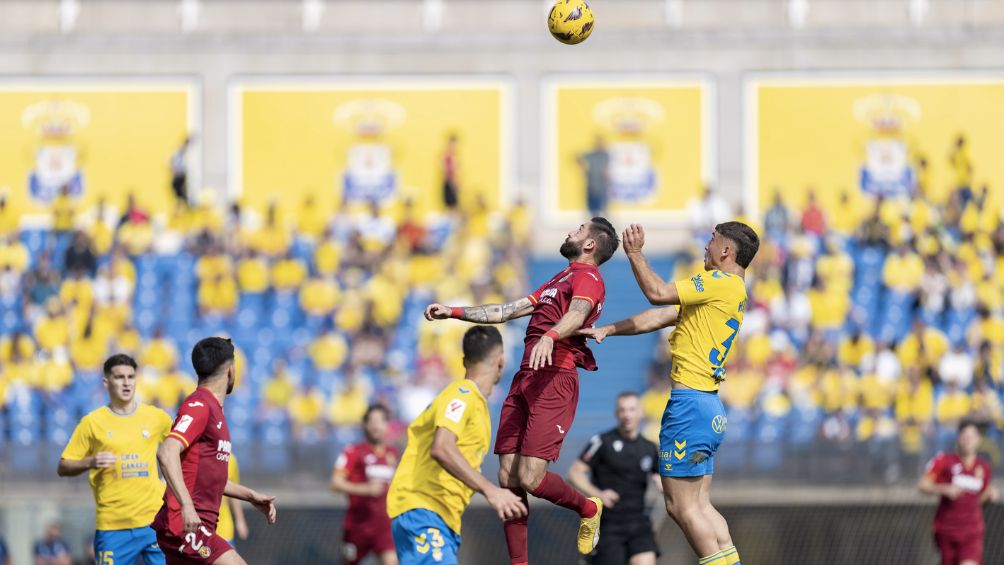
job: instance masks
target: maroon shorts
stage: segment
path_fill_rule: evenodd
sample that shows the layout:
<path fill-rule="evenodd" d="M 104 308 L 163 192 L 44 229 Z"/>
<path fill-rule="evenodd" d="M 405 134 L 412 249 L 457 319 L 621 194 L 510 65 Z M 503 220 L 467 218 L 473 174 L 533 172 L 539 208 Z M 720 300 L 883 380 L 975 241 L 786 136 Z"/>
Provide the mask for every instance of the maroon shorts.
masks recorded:
<path fill-rule="evenodd" d="M 394 552 L 395 550 L 390 523 L 388 522 L 385 527 L 359 526 L 345 529 L 343 535 L 342 556 L 344 564 L 356 565 L 361 562 L 371 553 L 378 556 L 386 552 Z"/>
<path fill-rule="evenodd" d="M 508 454 L 513 453 L 553 461 L 558 459 L 562 443 L 574 420 L 578 399 L 579 388 L 578 373 L 573 369 L 548 367 L 538 370 L 522 369 L 515 375 L 509 393 L 503 404 L 495 447 L 495 454 Z"/>
<path fill-rule="evenodd" d="M 157 530 L 157 542 L 165 556 L 167 565 L 207 565 L 215 562 L 221 556 L 234 548 L 223 538 L 203 526 L 193 533 L 183 533 L 178 536 L 169 531 Z"/>
<path fill-rule="evenodd" d="M 979 564 L 983 562 L 983 545 L 984 531 L 975 532 L 934 532 L 934 539 L 942 558 L 941 565 L 958 565 L 965 561 L 973 561 Z"/>

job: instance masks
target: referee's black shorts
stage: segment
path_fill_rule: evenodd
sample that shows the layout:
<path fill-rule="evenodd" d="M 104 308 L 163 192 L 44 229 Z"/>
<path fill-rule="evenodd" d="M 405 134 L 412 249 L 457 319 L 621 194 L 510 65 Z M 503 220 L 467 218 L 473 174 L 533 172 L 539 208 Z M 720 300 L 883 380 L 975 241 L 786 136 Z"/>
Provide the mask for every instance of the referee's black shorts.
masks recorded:
<path fill-rule="evenodd" d="M 592 565 L 626 565 L 632 556 L 647 552 L 659 553 L 650 520 L 645 516 L 630 520 L 618 519 L 603 520 L 601 524 L 599 544 L 591 559 Z"/>

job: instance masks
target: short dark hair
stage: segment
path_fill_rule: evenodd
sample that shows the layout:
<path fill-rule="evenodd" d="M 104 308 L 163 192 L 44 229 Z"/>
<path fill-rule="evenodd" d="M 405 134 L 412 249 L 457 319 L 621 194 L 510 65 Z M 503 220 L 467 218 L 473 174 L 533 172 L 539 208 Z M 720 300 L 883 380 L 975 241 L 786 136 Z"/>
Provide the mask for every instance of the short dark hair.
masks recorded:
<path fill-rule="evenodd" d="M 111 371 L 114 367 L 123 365 L 132 367 L 134 370 L 138 368 L 137 362 L 130 356 L 126 354 L 120 353 L 111 356 L 104 362 L 103 369 L 103 374 L 106 376 L 111 376 Z"/>
<path fill-rule="evenodd" d="M 382 412 L 387 420 L 391 419 L 390 418 L 390 410 L 385 405 L 378 403 L 369 406 L 363 415 L 362 422 L 367 422 L 370 416 L 374 413 L 378 412 Z"/>
<path fill-rule="evenodd" d="M 732 241 L 736 247 L 736 262 L 745 269 L 749 266 L 757 252 L 760 244 L 759 238 L 755 231 L 750 227 L 743 223 L 735 221 L 732 221 L 719 224 L 715 227 L 715 231 L 720 235 Z"/>
<path fill-rule="evenodd" d="M 234 360 L 234 347 L 230 339 L 218 337 L 209 337 L 201 340 L 194 347 L 191 355 L 193 368 L 201 381 L 214 375 L 225 364 Z"/>
<path fill-rule="evenodd" d="M 624 398 L 636 398 L 640 399 L 640 395 L 634 391 L 623 391 L 616 396 L 616 402 Z"/>
<path fill-rule="evenodd" d="M 465 333 L 463 337 L 463 344 L 464 366 L 469 367 L 484 361 L 488 354 L 497 348 L 503 345 L 502 337 L 497 328 L 490 326 L 479 325 L 470 328 Z"/>
<path fill-rule="evenodd" d="M 605 218 L 601 217 L 593 217 L 590 222 L 589 229 L 589 234 L 597 243 L 596 251 L 594 255 L 597 265 L 601 265 L 611 258 L 615 253 L 619 246 L 619 240 L 615 229 L 611 223 Z"/>
<path fill-rule="evenodd" d="M 961 434 L 967 427 L 972 427 L 976 430 L 979 435 L 983 436 L 983 429 L 981 425 L 978 421 L 971 419 L 964 419 L 959 422 L 957 433 Z"/>

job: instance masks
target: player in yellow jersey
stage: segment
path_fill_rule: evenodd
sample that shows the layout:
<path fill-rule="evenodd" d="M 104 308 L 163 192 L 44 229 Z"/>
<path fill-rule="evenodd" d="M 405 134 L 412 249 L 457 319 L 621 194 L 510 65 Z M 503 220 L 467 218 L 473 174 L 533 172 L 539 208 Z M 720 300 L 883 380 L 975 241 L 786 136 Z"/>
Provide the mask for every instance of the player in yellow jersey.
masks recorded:
<path fill-rule="evenodd" d="M 490 415 L 486 398 L 500 379 L 504 365 L 502 337 L 498 330 L 489 326 L 475 326 L 466 331 L 463 340 L 465 379 L 449 385 L 408 428 L 408 443 L 392 481 L 387 497 L 387 513 L 392 519 L 392 532 L 400 565 L 457 565 L 461 530 L 461 517 L 475 491 L 482 493 L 503 521 L 526 515 L 527 509 L 516 495 L 491 483 L 480 472 L 482 461 L 489 448 L 491 429 Z"/>
<path fill-rule="evenodd" d="M 747 299 L 745 272 L 759 248 L 759 238 L 750 227 L 738 221 L 718 224 L 705 250 L 704 271 L 682 281 L 666 282 L 653 271 L 642 253 L 644 229 L 634 224 L 624 232 L 623 245 L 638 284 L 650 303 L 674 307 L 650 309 L 618 322 L 597 328 L 580 330 L 580 334 L 592 337 L 599 343 L 607 336 L 643 334 L 676 325 L 669 342 L 673 359 L 671 396 L 663 415 L 660 439 L 660 467 L 667 510 L 684 532 L 702 565 L 738 565 L 740 561 L 725 520 L 711 504 L 709 492 L 713 470 L 713 458 L 724 436 L 727 419 L 717 391 L 726 377 L 725 363 L 742 323 Z"/>
<path fill-rule="evenodd" d="M 216 531 L 217 534 L 232 545 L 235 539 L 247 540 L 249 533 L 243 507 L 238 499 L 228 497 L 224 497 L 220 507 Z M 231 452 L 228 464 L 228 481 L 240 484 L 240 474 L 236 455 Z"/>
<path fill-rule="evenodd" d="M 161 505 L 165 487 L 159 477 L 156 456 L 158 447 L 169 432 L 173 419 L 159 408 L 137 402 L 135 396 L 137 363 L 128 355 L 116 354 L 104 362 L 104 382 L 109 394 L 109 404 L 93 411 L 81 419 L 61 456 L 57 471 L 60 476 L 75 476 L 89 470 L 89 478 L 96 504 L 96 532 L 94 538 L 94 549 L 97 562 L 103 565 L 165 564 L 165 558 L 158 546 L 155 533 L 150 525 Z"/>

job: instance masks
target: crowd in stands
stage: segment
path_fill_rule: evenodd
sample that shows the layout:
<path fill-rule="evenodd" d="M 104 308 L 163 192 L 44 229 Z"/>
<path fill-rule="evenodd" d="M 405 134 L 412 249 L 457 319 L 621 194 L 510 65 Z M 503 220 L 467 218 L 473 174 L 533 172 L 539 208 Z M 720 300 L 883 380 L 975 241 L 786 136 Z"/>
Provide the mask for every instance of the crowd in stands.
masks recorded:
<path fill-rule="evenodd" d="M 784 472 L 821 477 L 913 478 L 933 451 L 950 449 L 960 420 L 975 419 L 989 430 L 984 448 L 996 466 L 1000 461 L 1000 433 L 1004 426 L 1002 395 L 1004 391 L 1004 277 L 995 276 L 1004 265 L 1004 232 L 1000 203 L 992 201 L 989 187 L 971 188 L 971 165 L 959 165 L 956 185 L 945 198 L 935 198 L 921 181 L 910 194 L 895 198 L 872 197 L 856 191 L 841 191 L 837 207 L 823 210 L 810 189 L 803 209 L 791 208 L 778 193 L 758 223 L 763 245 L 748 275 L 750 300 L 742 331 L 730 358 L 722 395 L 729 414 L 729 428 L 720 463 L 726 468 L 758 469 L 772 476 Z M 651 389 L 643 397 L 653 437 L 669 391 L 664 379 L 671 361 L 662 343 L 656 351 Z M 701 269 L 702 250 L 696 249 L 677 263 L 677 280 Z"/>
<path fill-rule="evenodd" d="M 181 205 L 171 215 L 153 215 L 130 199 L 120 215 L 102 203 L 83 211 L 65 192 L 51 205 L 51 228 L 22 227 L 19 214 L 0 199 L 0 442 L 22 447 L 19 457 L 2 462 L 10 472 L 34 473 L 55 460 L 80 416 L 107 401 L 100 375 L 103 360 L 115 351 L 134 355 L 140 363 L 138 397 L 173 414 L 179 401 L 196 386 L 185 355 L 199 338 L 212 334 L 231 336 L 237 348 L 238 385 L 226 406 L 236 449 L 262 448 L 241 457 L 243 467 L 283 472 L 297 461 L 275 456 L 277 446 L 320 452 L 324 467 L 330 464 L 329 452 L 356 438 L 357 425 L 368 404 L 379 400 L 395 411 L 398 433 L 449 380 L 463 374 L 459 346 L 463 323 L 420 324 L 422 307 L 432 300 L 478 303 L 511 300 L 526 291 L 525 269 L 530 217 L 522 204 L 498 213 L 478 200 L 439 215 L 417 212 L 409 201 L 345 204 L 337 210 L 326 210 L 309 197 L 303 203 L 278 202 L 263 210 L 247 210 L 235 204 L 224 213 L 208 199 L 190 207 Z"/>

